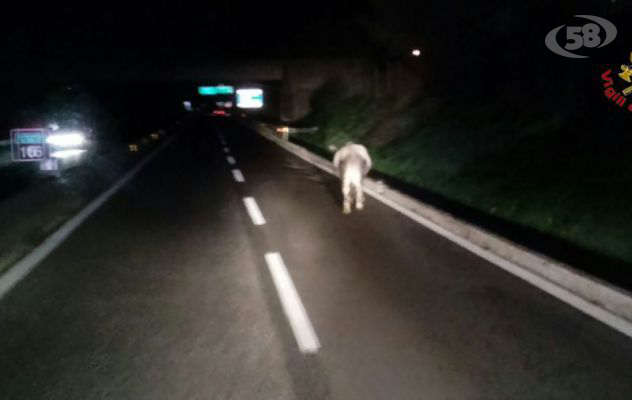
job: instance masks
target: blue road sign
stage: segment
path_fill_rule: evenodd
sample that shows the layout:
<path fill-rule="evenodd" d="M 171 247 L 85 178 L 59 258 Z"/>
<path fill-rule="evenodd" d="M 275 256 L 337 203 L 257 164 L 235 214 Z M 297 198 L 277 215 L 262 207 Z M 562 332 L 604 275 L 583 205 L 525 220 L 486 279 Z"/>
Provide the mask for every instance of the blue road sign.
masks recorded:
<path fill-rule="evenodd" d="M 11 143 L 12 157 L 13 161 L 22 162 L 40 161 L 48 158 L 48 145 L 47 143 L 48 129 L 15 129 L 11 131 Z"/>

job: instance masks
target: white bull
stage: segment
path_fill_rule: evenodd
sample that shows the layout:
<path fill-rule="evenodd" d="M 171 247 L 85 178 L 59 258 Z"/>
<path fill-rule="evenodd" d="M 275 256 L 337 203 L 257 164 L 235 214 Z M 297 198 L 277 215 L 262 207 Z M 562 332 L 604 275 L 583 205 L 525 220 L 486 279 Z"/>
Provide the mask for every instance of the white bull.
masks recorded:
<path fill-rule="evenodd" d="M 341 180 L 343 200 L 343 213 L 347 214 L 351 212 L 352 201 L 355 200 L 356 209 L 361 210 L 364 206 L 364 195 L 362 185 L 363 178 L 367 175 L 372 165 L 372 162 L 367 150 L 363 145 L 349 142 L 337 151 L 334 156 L 333 163 Z"/>

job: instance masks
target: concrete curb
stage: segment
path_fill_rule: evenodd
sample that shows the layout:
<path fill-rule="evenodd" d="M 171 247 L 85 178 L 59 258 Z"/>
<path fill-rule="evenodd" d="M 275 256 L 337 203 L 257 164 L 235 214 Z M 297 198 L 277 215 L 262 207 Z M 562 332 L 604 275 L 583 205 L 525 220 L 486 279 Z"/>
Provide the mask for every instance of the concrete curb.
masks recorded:
<path fill-rule="evenodd" d="M 622 333 L 632 339 L 632 294 L 583 273 L 569 266 L 553 260 L 461 220 L 397 191 L 384 186 L 372 179 L 366 178 L 365 183 L 367 194 L 466 249 L 561 300 Z M 261 135 L 304 160 L 331 174 L 336 174 L 330 161 L 323 158 L 294 143 L 282 140 L 274 134 L 274 130 L 263 124 L 259 124 L 253 128 Z"/>

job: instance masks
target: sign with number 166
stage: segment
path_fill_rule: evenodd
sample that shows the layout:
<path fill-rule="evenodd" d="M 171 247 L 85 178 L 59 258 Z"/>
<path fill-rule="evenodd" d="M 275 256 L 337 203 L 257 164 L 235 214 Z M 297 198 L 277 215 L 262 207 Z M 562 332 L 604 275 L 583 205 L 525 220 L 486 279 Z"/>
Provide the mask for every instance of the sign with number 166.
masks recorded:
<path fill-rule="evenodd" d="M 49 132 L 45 129 L 16 129 L 11 131 L 11 145 L 13 161 L 40 161 L 48 158 L 48 146 L 46 140 Z"/>

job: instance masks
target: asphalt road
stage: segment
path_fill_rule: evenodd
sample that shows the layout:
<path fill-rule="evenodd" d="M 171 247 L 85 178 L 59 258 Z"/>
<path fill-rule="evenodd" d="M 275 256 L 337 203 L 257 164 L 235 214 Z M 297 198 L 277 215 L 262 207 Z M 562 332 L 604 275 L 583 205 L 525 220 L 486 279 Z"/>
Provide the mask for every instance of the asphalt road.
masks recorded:
<path fill-rule="evenodd" d="M 464 399 L 632 399 L 632 341 L 369 198 L 364 211 L 347 216 L 341 214 L 337 180 L 262 139 L 234 121 L 205 118 L 191 123 L 173 144 L 98 211 L 0 302 L 0 399 Z M 280 253 L 319 345 L 304 352 L 289 320 L 265 255 L 272 252 Z M 266 222 L 256 226 L 242 199 L 252 196 Z M 246 181 L 238 183 L 231 169 L 238 168 Z M 227 151 L 220 142 L 219 130 L 226 137 Z M 234 157 L 235 165 L 228 164 L 226 156 Z"/>

